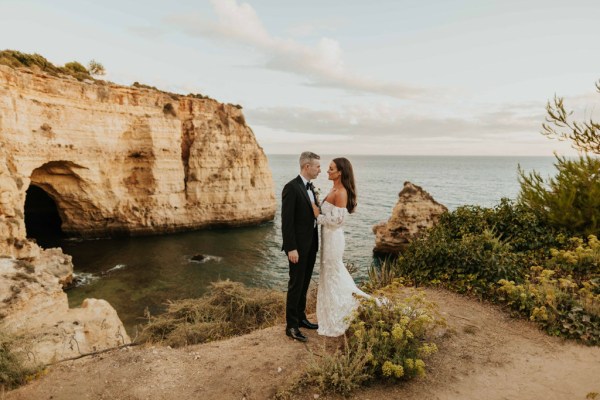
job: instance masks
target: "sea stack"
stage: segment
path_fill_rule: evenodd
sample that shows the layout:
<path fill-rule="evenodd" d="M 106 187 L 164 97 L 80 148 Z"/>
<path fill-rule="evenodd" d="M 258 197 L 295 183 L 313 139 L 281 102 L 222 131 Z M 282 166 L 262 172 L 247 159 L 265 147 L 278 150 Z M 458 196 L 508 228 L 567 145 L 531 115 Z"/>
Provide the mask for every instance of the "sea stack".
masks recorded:
<path fill-rule="evenodd" d="M 375 242 L 374 253 L 379 254 L 398 254 L 413 240 L 419 237 L 438 222 L 440 216 L 447 211 L 446 207 L 434 200 L 432 196 L 420 187 L 409 182 L 405 182 L 403 188 L 398 195 L 399 199 L 393 209 L 390 219 L 386 222 L 382 222 L 373 226 L 373 231 L 375 235 Z"/>

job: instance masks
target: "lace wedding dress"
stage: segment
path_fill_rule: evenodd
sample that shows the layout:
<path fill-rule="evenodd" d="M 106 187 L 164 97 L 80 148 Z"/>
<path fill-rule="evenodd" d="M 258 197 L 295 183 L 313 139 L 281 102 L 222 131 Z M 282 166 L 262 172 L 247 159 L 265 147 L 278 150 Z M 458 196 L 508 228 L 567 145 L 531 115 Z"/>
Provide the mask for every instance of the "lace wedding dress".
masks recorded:
<path fill-rule="evenodd" d="M 345 218 L 348 214 L 347 209 L 338 207 L 326 201 L 322 205 L 321 210 L 322 214 L 318 216 L 317 223 L 322 225 L 321 234 L 320 272 L 317 296 L 317 306 L 318 334 L 335 337 L 344 334 L 350 324 L 353 311 L 358 307 L 359 301 L 354 295 L 370 298 L 370 296 L 358 288 L 343 262 L 343 257 L 345 242 L 343 227 Z"/>

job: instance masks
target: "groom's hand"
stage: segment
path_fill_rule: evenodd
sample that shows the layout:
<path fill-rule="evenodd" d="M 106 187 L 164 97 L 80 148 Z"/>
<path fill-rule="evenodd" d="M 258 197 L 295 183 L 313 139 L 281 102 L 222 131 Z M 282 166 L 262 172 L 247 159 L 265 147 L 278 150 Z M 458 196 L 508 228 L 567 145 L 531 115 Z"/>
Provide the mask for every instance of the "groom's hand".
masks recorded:
<path fill-rule="evenodd" d="M 298 251 L 297 250 L 293 250 L 289 252 L 288 253 L 288 258 L 290 262 L 294 264 L 298 263 L 299 257 Z"/>

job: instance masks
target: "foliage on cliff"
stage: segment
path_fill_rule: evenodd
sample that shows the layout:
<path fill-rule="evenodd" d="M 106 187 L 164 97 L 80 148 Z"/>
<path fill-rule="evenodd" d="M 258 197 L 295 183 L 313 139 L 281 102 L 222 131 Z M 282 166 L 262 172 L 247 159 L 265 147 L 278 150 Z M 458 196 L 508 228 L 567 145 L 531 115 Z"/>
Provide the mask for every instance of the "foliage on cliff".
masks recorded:
<path fill-rule="evenodd" d="M 49 61 L 44 57 L 36 53 L 32 54 L 28 54 L 13 50 L 4 50 L 0 52 L 0 64 L 6 65 L 15 68 L 21 67 L 43 71 L 51 75 L 56 76 L 60 74 L 68 75 L 72 76 L 81 81 L 86 79 L 93 80 L 93 78 L 87 68 L 78 62 L 74 61 L 65 64 L 65 66 L 61 67 L 56 66 Z"/>
<path fill-rule="evenodd" d="M 531 212 L 507 199 L 503 199 L 495 208 L 488 208 L 473 206 L 464 206 L 442 216 L 438 224 L 426 236 L 412 242 L 400 257 L 395 267 L 398 274 L 411 278 L 417 285 L 429 282 L 441 284 L 458 292 L 484 296 L 499 279 L 522 280 L 525 272 L 521 266 L 535 262 L 547 252 L 546 248 L 558 244 L 558 238 L 554 230 L 549 229 Z"/>
<path fill-rule="evenodd" d="M 570 160 L 557 156 L 556 168 L 558 172 L 556 177 L 545 180 L 537 171 L 526 175 L 523 170 L 519 170 L 521 189 L 519 199 L 520 203 L 533 212 L 548 225 L 567 230 L 575 236 L 600 235 L 600 157 L 600 124 L 591 119 L 582 121 L 572 121 L 572 112 L 565 109 L 563 98 L 555 97 L 553 103 L 548 102 L 546 122 L 541 133 L 548 137 L 571 141 L 572 147 L 582 153 L 578 159 Z M 595 86 L 600 94 L 600 80 Z"/>
<path fill-rule="evenodd" d="M 506 280 L 500 280 L 497 292 L 499 300 L 505 302 L 518 313 L 538 323 L 550 334 L 579 340 L 589 345 L 600 345 L 600 242 L 593 234 L 586 239 L 571 238 L 562 250 L 552 249 L 550 257 L 541 265 L 532 266 L 521 284 Z"/>
<path fill-rule="evenodd" d="M 83 64 L 76 61 L 69 62 L 61 67 L 55 65 L 38 53 L 30 54 L 8 49 L 0 51 L 0 65 L 6 65 L 15 68 L 25 68 L 42 71 L 53 76 L 65 75 L 74 76 L 78 81 L 91 80 L 98 82 L 104 82 L 101 80 L 97 80 L 92 76 L 98 76 L 105 75 L 106 71 L 105 67 L 99 62 L 95 60 L 91 60 L 86 68 Z M 215 100 L 208 96 L 198 93 L 190 93 L 186 95 L 161 90 L 154 86 L 143 84 L 135 81 L 132 86 L 138 88 L 142 88 L 154 90 L 168 95 L 176 101 L 181 97 L 189 97 L 199 99 Z M 229 104 L 232 106 L 242 110 L 242 106 L 238 104 Z"/>
<path fill-rule="evenodd" d="M 460 293 L 475 295 L 481 298 L 506 304 L 516 313 L 536 322 L 551 335 L 575 339 L 590 345 L 600 344 L 600 248 L 596 236 L 592 235 L 586 238 L 568 236 L 565 232 L 547 225 L 529 210 L 505 200 L 496 208 L 462 207 L 444 216 L 438 225 L 431 230 L 428 236 L 413 242 L 398 259 L 394 267 L 398 275 L 407 277 L 419 284 L 441 286 Z"/>
<path fill-rule="evenodd" d="M 595 153 L 570 160 L 557 156 L 557 176 L 546 181 L 536 171 L 528 175 L 520 171 L 521 190 L 516 204 L 504 199 L 494 208 L 465 206 L 443 216 L 439 224 L 429 231 L 427 236 L 413 242 L 399 258 L 394 267 L 398 275 L 410 277 L 418 284 L 433 284 L 507 304 L 514 312 L 537 322 L 550 334 L 579 340 L 590 345 L 600 344 L 600 247 L 597 238 L 600 233 L 600 160 L 595 155 L 600 154 L 598 130 L 600 126 L 592 121 L 579 123 L 570 121 L 561 99 L 556 99 L 553 107 L 549 102 L 547 121 L 557 127 L 544 126 L 546 136 L 572 140 L 575 148 L 581 151 Z M 571 131 L 560 133 L 557 128 L 565 128 Z"/>
<path fill-rule="evenodd" d="M 556 168 L 558 172 L 556 176 L 546 181 L 538 172 L 527 174 L 520 170 L 521 191 L 518 199 L 524 206 L 533 212 L 549 226 L 566 230 L 575 235 L 582 236 L 600 233 L 600 158 L 585 155 L 575 160 L 570 160 L 557 156 Z"/>

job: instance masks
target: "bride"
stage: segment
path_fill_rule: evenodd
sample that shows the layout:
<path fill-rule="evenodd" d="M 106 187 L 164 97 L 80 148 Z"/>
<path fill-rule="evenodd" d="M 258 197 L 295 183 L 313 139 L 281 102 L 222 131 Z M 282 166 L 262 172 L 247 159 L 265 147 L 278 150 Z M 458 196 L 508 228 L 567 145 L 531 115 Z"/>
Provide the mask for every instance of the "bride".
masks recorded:
<path fill-rule="evenodd" d="M 333 187 L 324 200 L 320 210 L 317 206 L 313 205 L 318 224 L 322 225 L 321 234 L 320 273 L 317 301 L 318 334 L 335 337 L 344 334 L 350 323 L 351 314 L 358 307 L 359 302 L 355 295 L 370 298 L 370 296 L 359 289 L 343 263 L 343 257 L 345 242 L 343 227 L 346 217 L 355 210 L 357 204 L 353 170 L 350 162 L 345 158 L 336 158 L 329 164 L 328 179 L 333 181 Z"/>

